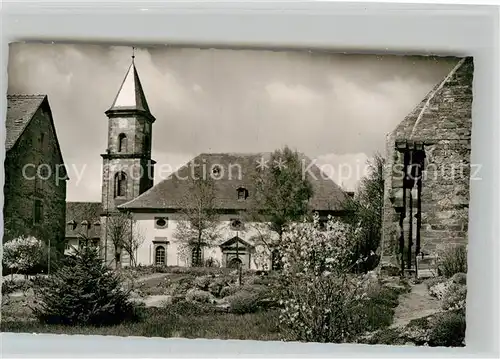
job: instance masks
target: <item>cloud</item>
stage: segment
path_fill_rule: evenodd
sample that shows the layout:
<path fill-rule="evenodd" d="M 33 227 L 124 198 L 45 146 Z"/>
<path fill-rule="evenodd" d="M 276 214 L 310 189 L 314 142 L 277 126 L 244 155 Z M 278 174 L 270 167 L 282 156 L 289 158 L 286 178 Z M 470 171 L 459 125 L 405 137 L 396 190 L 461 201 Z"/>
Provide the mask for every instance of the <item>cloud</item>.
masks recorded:
<path fill-rule="evenodd" d="M 355 191 L 361 179 L 368 174 L 367 169 L 368 171 L 367 161 L 371 158 L 364 153 L 354 153 L 338 155 L 333 153 L 318 156 L 316 159 L 316 163 L 323 172 L 335 182 L 347 191 Z"/>
<path fill-rule="evenodd" d="M 386 133 L 392 130 L 450 70 L 456 60 L 389 56 L 329 54 L 320 52 L 197 49 L 161 47 L 137 48 L 135 60 L 151 111 L 157 120 L 153 126 L 153 154 L 159 165 L 180 163 L 201 152 L 251 152 L 270 151 L 288 144 L 314 158 L 326 154 L 346 155 L 364 153 L 370 156 L 375 151 L 382 151 Z M 48 94 L 64 158 L 67 163 L 89 164 L 81 183 L 77 187 L 72 178 L 68 186 L 68 200 L 79 198 L 100 198 L 101 184 L 101 154 L 107 146 L 108 120 L 104 113 L 111 106 L 131 60 L 131 48 L 118 46 L 19 43 L 10 46 L 8 74 L 10 93 L 43 93 Z"/>
<path fill-rule="evenodd" d="M 315 101 L 321 99 L 321 95 L 316 93 L 310 89 L 302 85 L 296 85 L 288 86 L 283 83 L 274 82 L 269 84 L 265 87 L 271 101 L 277 102 L 281 105 L 285 104 L 289 106 L 304 106 L 311 105 Z"/>

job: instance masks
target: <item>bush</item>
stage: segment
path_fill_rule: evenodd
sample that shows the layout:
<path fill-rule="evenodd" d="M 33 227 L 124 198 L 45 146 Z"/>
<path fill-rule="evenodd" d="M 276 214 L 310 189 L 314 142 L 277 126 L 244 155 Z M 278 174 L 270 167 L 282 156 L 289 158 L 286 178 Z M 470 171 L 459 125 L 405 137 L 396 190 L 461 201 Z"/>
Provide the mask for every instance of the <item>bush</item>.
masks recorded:
<path fill-rule="evenodd" d="M 242 314 L 253 313 L 259 309 L 261 298 L 260 292 L 251 292 L 244 290 L 242 290 L 226 298 L 230 305 L 230 309 L 233 313 L 238 314 Z"/>
<path fill-rule="evenodd" d="M 442 299 L 448 289 L 448 283 L 446 282 L 442 282 L 435 285 L 429 289 L 429 294 L 433 297 L 434 297 L 440 300 Z"/>
<path fill-rule="evenodd" d="M 218 277 L 213 280 L 208 286 L 208 291 L 213 295 L 217 297 L 219 297 L 221 292 L 223 288 L 229 284 L 230 280 L 224 277 Z"/>
<path fill-rule="evenodd" d="M 428 346 L 436 346 L 457 347 L 464 346 L 466 323 L 465 313 L 462 311 L 451 311 L 440 314 L 436 321 L 436 322 L 430 331 Z"/>
<path fill-rule="evenodd" d="M 2 286 L 1 291 L 2 295 L 6 295 L 14 292 L 26 289 L 29 285 L 29 281 L 23 281 L 7 280 L 3 279 L 2 282 Z"/>
<path fill-rule="evenodd" d="M 49 324 L 78 325 L 94 325 L 99 326 L 116 324 L 129 319 L 137 319 L 139 314 L 139 307 L 130 301 L 129 292 L 124 290 L 122 280 L 109 268 L 102 262 L 94 248 L 84 246 L 52 275 L 34 286 L 35 297 L 37 304 L 33 310 L 36 317 L 42 322 Z"/>
<path fill-rule="evenodd" d="M 444 294 L 442 300 L 442 306 L 444 310 L 465 309 L 465 305 L 467 292 L 467 288 L 466 285 L 454 283 L 451 283 Z"/>
<path fill-rule="evenodd" d="M 204 291 L 208 290 L 208 287 L 213 279 L 213 277 L 209 275 L 204 275 L 206 276 L 202 276 L 196 277 L 193 283 L 195 286 Z"/>
<path fill-rule="evenodd" d="M 352 258 L 355 244 L 351 239 L 357 235 L 356 230 L 344 223 L 330 219 L 322 229 L 319 225 L 319 217 L 315 214 L 313 223 L 292 223 L 284 234 L 279 246 L 283 262 L 283 273 L 281 299 L 282 308 L 280 320 L 290 339 L 309 342 L 343 343 L 352 341 L 365 331 L 366 316 L 364 310 L 365 301 L 363 297 L 361 279 L 350 274 L 352 267 Z"/>
<path fill-rule="evenodd" d="M 390 326 L 393 322 L 394 310 L 399 304 L 399 292 L 400 291 L 388 288 L 382 287 L 369 295 L 362 308 L 366 316 L 366 330 L 371 331 Z"/>
<path fill-rule="evenodd" d="M 208 314 L 212 314 L 216 312 L 216 308 L 212 305 L 205 303 L 198 302 L 194 301 L 181 300 L 171 304 L 164 307 L 170 312 L 182 316 L 196 316 Z"/>
<path fill-rule="evenodd" d="M 444 251 L 439 257 L 438 262 L 438 269 L 441 274 L 448 278 L 450 278 L 457 273 L 467 273 L 467 248 L 463 245 L 458 245 L 449 248 Z"/>
<path fill-rule="evenodd" d="M 186 299 L 187 301 L 191 301 L 203 303 L 213 303 L 215 300 L 214 296 L 208 292 L 197 289 L 189 289 L 186 295 Z"/>
<path fill-rule="evenodd" d="M 451 282 L 454 283 L 462 285 L 466 285 L 467 283 L 467 277 L 466 273 L 457 273 L 451 278 Z"/>
<path fill-rule="evenodd" d="M 224 298 L 232 295 L 236 293 L 242 289 L 238 286 L 226 286 L 222 288 L 219 295 L 222 298 Z"/>
<path fill-rule="evenodd" d="M 7 242 L 3 245 L 3 256 L 2 261 L 11 272 L 27 274 L 42 263 L 44 259 L 45 247 L 41 241 L 32 236 L 26 237 L 23 236 Z"/>

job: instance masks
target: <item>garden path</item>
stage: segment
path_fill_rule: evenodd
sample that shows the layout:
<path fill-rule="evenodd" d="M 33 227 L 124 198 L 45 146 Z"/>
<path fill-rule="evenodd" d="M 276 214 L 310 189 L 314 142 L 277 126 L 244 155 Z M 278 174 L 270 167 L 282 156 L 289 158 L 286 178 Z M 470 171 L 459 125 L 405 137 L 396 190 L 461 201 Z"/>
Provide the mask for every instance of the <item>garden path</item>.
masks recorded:
<path fill-rule="evenodd" d="M 428 316 L 441 311 L 441 304 L 439 300 L 431 296 L 428 291 L 426 283 L 420 283 L 413 286 L 410 292 L 402 295 L 400 298 L 398 307 L 396 307 L 392 327 L 402 327 L 406 325 L 412 320 Z"/>
<path fill-rule="evenodd" d="M 140 283 L 145 282 L 156 279 L 163 278 L 169 276 L 169 273 L 154 273 L 146 276 L 140 277 L 136 279 L 136 283 Z"/>

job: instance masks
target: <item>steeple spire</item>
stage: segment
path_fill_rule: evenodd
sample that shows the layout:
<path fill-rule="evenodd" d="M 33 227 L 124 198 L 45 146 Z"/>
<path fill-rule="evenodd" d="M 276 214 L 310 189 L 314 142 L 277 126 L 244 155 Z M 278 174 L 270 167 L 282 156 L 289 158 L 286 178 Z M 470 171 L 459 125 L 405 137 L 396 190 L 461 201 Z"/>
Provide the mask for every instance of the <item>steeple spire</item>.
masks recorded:
<path fill-rule="evenodd" d="M 125 77 L 111 107 L 108 111 L 125 110 L 136 110 L 150 112 L 142 86 L 135 65 L 135 49 L 133 46 L 132 51 L 132 61 L 128 69 Z"/>

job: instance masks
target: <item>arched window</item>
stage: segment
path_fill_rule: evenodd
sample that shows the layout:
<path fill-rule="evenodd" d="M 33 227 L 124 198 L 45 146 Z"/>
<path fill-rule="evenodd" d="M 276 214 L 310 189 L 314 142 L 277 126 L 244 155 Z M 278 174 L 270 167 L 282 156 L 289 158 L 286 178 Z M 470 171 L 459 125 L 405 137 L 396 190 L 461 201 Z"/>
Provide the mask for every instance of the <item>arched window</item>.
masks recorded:
<path fill-rule="evenodd" d="M 248 198 L 248 190 L 246 188 L 240 187 L 237 190 L 237 196 L 238 200 L 244 200 Z"/>
<path fill-rule="evenodd" d="M 126 152 L 127 150 L 127 136 L 123 133 L 121 133 L 118 137 L 118 152 Z"/>
<path fill-rule="evenodd" d="M 162 246 L 157 246 L 155 252 L 155 265 L 165 265 L 166 252 L 164 247 Z"/>
<path fill-rule="evenodd" d="M 127 177 L 125 173 L 123 172 L 118 172 L 115 176 L 115 197 L 122 197 L 126 196 L 127 182 Z"/>

